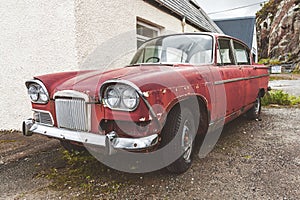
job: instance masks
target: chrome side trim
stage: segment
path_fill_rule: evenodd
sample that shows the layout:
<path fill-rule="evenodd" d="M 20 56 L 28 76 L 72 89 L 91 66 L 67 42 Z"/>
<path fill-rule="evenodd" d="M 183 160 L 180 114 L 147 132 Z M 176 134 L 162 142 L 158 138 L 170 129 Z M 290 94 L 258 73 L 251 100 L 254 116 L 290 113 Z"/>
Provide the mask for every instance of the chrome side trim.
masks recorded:
<path fill-rule="evenodd" d="M 214 85 L 220 85 L 228 83 L 236 82 L 245 80 L 249 80 L 259 78 L 266 77 L 270 75 L 268 74 L 262 74 L 264 75 L 255 76 L 244 78 L 235 78 L 226 80 L 218 81 L 214 82 Z"/>
<path fill-rule="evenodd" d="M 268 74 L 262 74 L 264 75 L 254 76 L 246 78 L 246 80 L 254 79 L 259 78 L 267 77 L 270 75 Z"/>
<path fill-rule="evenodd" d="M 220 85 L 228 83 L 236 82 L 245 80 L 245 78 L 233 78 L 235 79 L 230 79 L 222 81 L 217 81 L 213 83 L 216 85 Z"/>

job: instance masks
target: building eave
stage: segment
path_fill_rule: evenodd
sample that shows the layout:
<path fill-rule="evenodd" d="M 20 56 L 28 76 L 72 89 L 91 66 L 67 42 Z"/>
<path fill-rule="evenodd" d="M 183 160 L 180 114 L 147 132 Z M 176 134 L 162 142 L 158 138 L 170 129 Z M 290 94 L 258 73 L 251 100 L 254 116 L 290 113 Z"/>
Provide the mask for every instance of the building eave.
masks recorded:
<path fill-rule="evenodd" d="M 202 31 L 219 33 L 223 33 L 221 29 L 215 24 L 201 8 L 197 8 L 187 0 L 144 0 L 144 1 L 173 16 L 181 20 L 185 18 L 186 23 Z"/>

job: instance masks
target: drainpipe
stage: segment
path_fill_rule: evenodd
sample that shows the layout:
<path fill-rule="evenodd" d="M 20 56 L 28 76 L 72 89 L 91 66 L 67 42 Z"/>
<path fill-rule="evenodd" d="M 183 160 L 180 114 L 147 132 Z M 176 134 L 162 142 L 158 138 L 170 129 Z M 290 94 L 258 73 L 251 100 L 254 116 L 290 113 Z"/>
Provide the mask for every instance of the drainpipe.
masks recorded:
<path fill-rule="evenodd" d="M 187 17 L 183 16 L 181 24 L 182 26 L 182 33 L 185 33 L 186 19 L 186 18 Z"/>

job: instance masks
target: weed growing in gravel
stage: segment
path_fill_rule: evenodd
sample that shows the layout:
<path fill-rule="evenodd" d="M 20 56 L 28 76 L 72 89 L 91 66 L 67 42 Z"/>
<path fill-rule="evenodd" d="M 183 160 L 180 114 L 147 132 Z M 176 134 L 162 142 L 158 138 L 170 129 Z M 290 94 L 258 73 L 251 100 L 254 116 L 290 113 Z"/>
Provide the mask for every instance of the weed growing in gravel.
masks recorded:
<path fill-rule="evenodd" d="M 9 143 L 13 143 L 18 141 L 15 140 L 0 140 L 0 144 Z"/>
<path fill-rule="evenodd" d="M 281 90 L 272 90 L 271 92 L 267 93 L 263 99 L 262 100 L 262 105 L 265 106 L 270 106 L 268 105 L 274 104 L 284 106 L 300 106 L 300 97 L 296 97 L 292 95 L 290 95 L 286 93 Z"/>
<path fill-rule="evenodd" d="M 51 182 L 50 188 L 57 190 L 70 190 L 75 193 L 77 193 L 76 196 L 84 198 L 93 198 L 95 194 L 102 194 L 116 193 L 122 187 L 126 185 L 125 183 L 121 183 L 117 182 L 110 177 L 105 176 L 106 178 L 103 177 L 104 172 L 107 175 L 111 170 L 105 166 L 98 161 L 96 159 L 86 152 L 72 152 L 64 151 L 62 156 L 65 163 L 65 166 L 57 169 L 53 168 L 45 172 L 40 176 L 48 178 Z"/>

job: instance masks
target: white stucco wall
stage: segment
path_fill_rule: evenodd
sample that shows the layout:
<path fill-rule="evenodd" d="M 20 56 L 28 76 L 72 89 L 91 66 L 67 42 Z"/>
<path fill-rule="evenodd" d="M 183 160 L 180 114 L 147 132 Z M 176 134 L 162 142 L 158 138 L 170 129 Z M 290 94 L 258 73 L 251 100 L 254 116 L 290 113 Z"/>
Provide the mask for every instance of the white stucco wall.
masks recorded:
<path fill-rule="evenodd" d="M 161 34 L 174 33 L 178 33 L 182 32 L 181 20 L 178 19 L 141 0 L 104 1 L 92 0 L 87 1 L 75 0 L 75 7 L 77 43 L 76 43 L 81 69 L 93 68 L 103 69 L 113 61 L 115 61 L 113 67 L 121 67 L 129 63 L 133 53 L 136 48 L 136 27 L 137 17 L 144 19 L 163 28 Z M 186 25 L 185 32 L 191 32 L 200 31 L 189 25 Z M 117 56 L 118 61 L 115 60 Z"/>
<path fill-rule="evenodd" d="M 0 92 L 1 96 L 0 105 L 0 129 L 21 129 L 21 124 L 22 120 L 31 117 L 31 106 L 24 83 L 26 80 L 30 79 L 35 75 L 50 73 L 60 71 L 72 70 L 77 68 L 77 61 L 75 43 L 75 28 L 74 5 L 74 0 L 28 0 L 24 1 L 14 0 L 2 0 L 0 8 L 0 65 L 1 69 L 0 76 Z"/>

